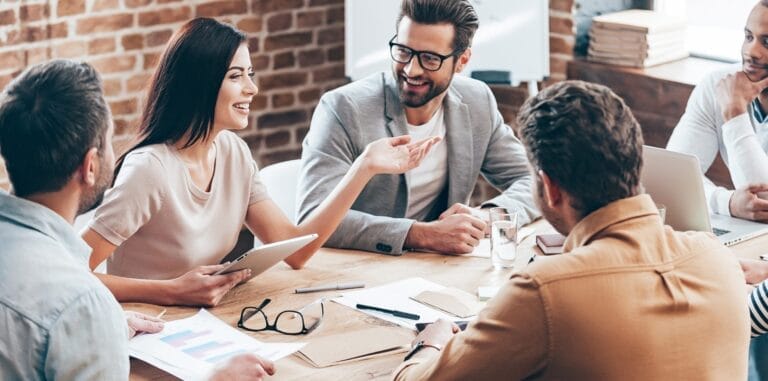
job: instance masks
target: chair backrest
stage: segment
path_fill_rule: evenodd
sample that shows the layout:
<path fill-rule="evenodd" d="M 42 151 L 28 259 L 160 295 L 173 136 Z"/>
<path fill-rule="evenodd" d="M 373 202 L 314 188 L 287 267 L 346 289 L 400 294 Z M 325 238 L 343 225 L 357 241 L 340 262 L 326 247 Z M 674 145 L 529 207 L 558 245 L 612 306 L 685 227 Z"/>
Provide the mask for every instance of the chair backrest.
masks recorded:
<path fill-rule="evenodd" d="M 296 214 L 296 192 L 301 161 L 297 159 L 277 163 L 267 166 L 260 170 L 260 176 L 266 187 L 271 198 L 281 209 L 290 220 L 295 222 Z"/>

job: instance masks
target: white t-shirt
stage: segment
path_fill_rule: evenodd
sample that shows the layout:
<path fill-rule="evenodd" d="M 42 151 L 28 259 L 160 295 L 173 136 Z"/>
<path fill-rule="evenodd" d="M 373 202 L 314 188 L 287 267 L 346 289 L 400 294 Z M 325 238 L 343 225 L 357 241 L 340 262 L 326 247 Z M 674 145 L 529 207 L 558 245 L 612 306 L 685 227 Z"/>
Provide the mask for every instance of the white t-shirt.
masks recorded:
<path fill-rule="evenodd" d="M 414 141 L 436 136 L 443 138 L 440 142 L 433 147 L 419 166 L 406 173 L 409 190 L 408 206 L 405 217 L 421 221 L 427 216 L 447 182 L 447 145 L 445 141 L 446 128 L 444 122 L 444 114 L 442 105 L 427 123 L 417 126 L 407 124 L 408 131 Z"/>
<path fill-rule="evenodd" d="M 266 188 L 260 179 L 256 165 L 245 142 L 230 131 L 221 131 L 215 139 L 216 159 L 210 191 L 204 191 L 194 184 L 175 147 L 164 144 L 156 144 L 134 150 L 125 159 L 114 186 L 106 192 L 103 204 L 97 209 L 90 227 L 118 248 L 107 261 L 107 273 L 119 276 L 148 279 L 171 279 L 187 272 L 197 266 L 217 264 L 235 245 L 249 205 L 268 198 Z"/>

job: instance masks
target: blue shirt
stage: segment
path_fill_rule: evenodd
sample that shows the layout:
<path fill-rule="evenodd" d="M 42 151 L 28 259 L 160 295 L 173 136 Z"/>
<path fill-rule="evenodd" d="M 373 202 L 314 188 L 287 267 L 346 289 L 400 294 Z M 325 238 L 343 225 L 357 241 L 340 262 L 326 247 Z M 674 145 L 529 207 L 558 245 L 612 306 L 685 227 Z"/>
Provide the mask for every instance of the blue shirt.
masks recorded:
<path fill-rule="evenodd" d="M 110 292 L 88 269 L 87 260 L 91 250 L 60 215 L 39 204 L 12 196 L 0 190 L 0 380 L 41 380 L 45 379 L 84 380 L 127 380 L 129 372 L 127 327 L 122 309 Z"/>

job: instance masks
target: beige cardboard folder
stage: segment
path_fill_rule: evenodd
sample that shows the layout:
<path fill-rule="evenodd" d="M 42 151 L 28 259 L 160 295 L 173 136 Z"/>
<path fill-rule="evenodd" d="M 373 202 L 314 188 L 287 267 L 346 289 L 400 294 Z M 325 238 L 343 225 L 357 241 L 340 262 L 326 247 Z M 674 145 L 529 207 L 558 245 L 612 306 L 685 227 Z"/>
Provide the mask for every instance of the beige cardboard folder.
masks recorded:
<path fill-rule="evenodd" d="M 477 301 L 475 296 L 462 290 L 454 288 L 446 288 L 439 291 L 424 291 L 412 297 L 412 299 L 443 311 L 461 318 L 466 318 L 475 315 L 481 310 L 483 305 Z"/>
<path fill-rule="evenodd" d="M 376 327 L 313 339 L 297 353 L 300 358 L 319 368 L 386 355 L 407 351 L 414 336 L 413 334 L 401 328 L 387 327 Z"/>

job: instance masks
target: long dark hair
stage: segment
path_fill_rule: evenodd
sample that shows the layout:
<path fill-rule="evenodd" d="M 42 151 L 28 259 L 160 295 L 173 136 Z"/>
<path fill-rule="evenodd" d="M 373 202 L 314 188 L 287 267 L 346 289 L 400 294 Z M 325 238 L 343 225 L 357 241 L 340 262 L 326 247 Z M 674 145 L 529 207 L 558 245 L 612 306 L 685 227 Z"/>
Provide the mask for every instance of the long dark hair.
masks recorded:
<path fill-rule="evenodd" d="M 215 108 L 219 90 L 233 56 L 241 44 L 246 41 L 246 35 L 231 26 L 209 18 L 196 18 L 186 23 L 172 37 L 159 61 L 157 68 L 152 78 L 145 106 L 139 127 L 140 141 L 120 157 L 115 168 L 115 179 L 122 165 L 124 158 L 132 151 L 138 148 L 154 144 L 175 144 L 189 134 L 183 148 L 188 147 L 209 136 L 213 124 Z"/>

